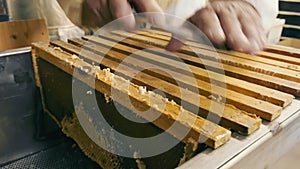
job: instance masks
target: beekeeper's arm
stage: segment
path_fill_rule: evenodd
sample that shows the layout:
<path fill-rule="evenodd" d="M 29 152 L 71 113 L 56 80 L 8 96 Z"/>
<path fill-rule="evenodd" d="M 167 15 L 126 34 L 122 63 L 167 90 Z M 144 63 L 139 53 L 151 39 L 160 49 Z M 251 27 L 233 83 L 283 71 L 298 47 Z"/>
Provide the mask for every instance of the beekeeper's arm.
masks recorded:
<path fill-rule="evenodd" d="M 102 26 L 114 19 L 117 19 L 123 16 L 129 15 L 128 20 L 124 24 L 129 27 L 134 26 L 135 22 L 132 12 L 132 7 L 133 5 L 138 12 L 162 12 L 161 6 L 165 12 L 185 18 L 189 20 L 208 36 L 212 43 L 220 45 L 226 45 L 232 49 L 245 52 L 252 53 L 262 49 L 265 45 L 266 41 L 266 33 L 275 19 L 278 8 L 278 0 L 250 0 L 246 1 L 242 0 L 86 0 L 96 16 L 97 16 L 99 25 Z M 180 41 L 173 39 L 168 47 L 169 50 L 176 50 L 180 48 Z"/>
<path fill-rule="evenodd" d="M 193 2 L 193 7 L 195 11 L 188 19 L 202 31 L 210 39 L 212 43 L 220 45 L 225 45 L 234 50 L 250 53 L 254 53 L 262 49 L 266 43 L 266 36 L 276 18 L 278 10 L 278 0 L 249 0 L 245 1 L 241 0 L 211 0 L 207 2 L 197 3 Z M 180 42 L 174 38 L 170 43 L 168 47 L 169 50 L 177 50 L 180 46 Z M 176 15 L 180 15 L 180 11 L 177 10 Z M 179 4 L 181 0 L 177 0 Z M 171 4 L 168 8 L 172 8 Z"/>
<path fill-rule="evenodd" d="M 113 20 L 121 18 L 125 16 L 127 16 L 127 20 L 123 23 L 124 25 L 125 26 L 130 28 L 135 26 L 135 21 L 132 8 L 134 7 L 136 11 L 141 12 L 156 12 L 163 13 L 163 11 L 159 5 L 158 4 L 156 0 L 86 0 L 87 3 L 97 18 L 97 23 L 100 27 L 105 25 Z"/>

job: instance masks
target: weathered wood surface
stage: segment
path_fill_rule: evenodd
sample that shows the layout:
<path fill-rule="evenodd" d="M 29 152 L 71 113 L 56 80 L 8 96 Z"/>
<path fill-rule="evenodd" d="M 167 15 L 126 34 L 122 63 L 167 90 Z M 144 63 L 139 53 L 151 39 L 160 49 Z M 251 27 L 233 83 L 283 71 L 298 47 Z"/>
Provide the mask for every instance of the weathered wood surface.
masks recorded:
<path fill-rule="evenodd" d="M 191 41 L 186 41 L 185 44 L 192 47 L 195 47 L 207 50 L 214 51 L 231 56 L 231 57 L 235 57 L 266 64 L 278 67 L 292 70 L 296 71 L 300 71 L 300 67 L 298 63 L 300 62 L 300 59 L 297 59 L 286 57 L 289 56 L 298 54 L 294 51 L 295 52 L 291 52 L 291 50 L 287 51 L 287 49 L 283 50 L 280 48 L 275 46 L 271 46 L 266 49 L 266 51 L 273 49 L 271 50 L 275 52 L 265 52 L 263 51 L 258 53 L 260 56 L 247 54 L 240 52 L 235 51 L 219 50 L 206 45 L 205 45 Z M 171 34 L 170 33 L 152 30 L 146 30 L 144 31 L 137 31 L 138 34 L 150 37 L 169 41 L 170 39 Z M 285 60 L 281 61 L 282 55 L 276 55 L 278 54 L 282 54 L 287 56 L 283 56 L 285 58 L 287 58 L 288 62 L 285 62 Z M 273 56 L 274 58 L 278 58 L 278 60 L 270 59 L 273 57 L 269 58 L 266 58 L 269 56 Z M 265 57 L 259 57 L 263 56 L 266 55 Z M 292 60 L 294 59 L 294 62 Z"/>
<path fill-rule="evenodd" d="M 275 54 L 281 54 L 276 56 L 283 56 L 281 55 L 289 56 L 297 58 L 300 58 L 300 49 L 286 46 L 278 45 L 268 45 L 264 51 Z M 146 29 L 141 31 L 141 30 L 136 32 L 136 33 L 152 37 L 157 37 L 155 38 L 166 40 L 170 40 L 171 33 L 159 30 L 151 29 Z M 197 47 L 198 47 L 210 50 L 217 50 L 215 49 L 211 49 L 211 47 L 201 44 L 191 41 L 187 41 L 184 43 L 190 46 Z M 239 52 L 232 51 L 220 50 L 217 49 L 218 52 L 225 53 L 229 53 L 230 55 L 237 56 L 241 54 L 245 56 L 254 56 L 252 55 L 246 54 Z M 280 66 L 282 63 L 285 64 L 285 62 L 276 62 L 274 63 L 281 63 L 278 65 L 276 64 L 275 66 Z M 287 62 L 288 64 L 290 59 L 289 57 L 285 57 L 287 58 Z M 298 39 L 293 39 L 290 41 L 295 40 L 295 43 L 299 42 L 296 40 Z M 299 61 L 298 59 L 295 61 L 293 62 L 299 63 Z M 262 52 L 258 52 L 258 54 L 262 54 Z M 253 59 L 250 57 L 248 57 L 248 59 Z M 273 64 L 271 63 L 265 63 L 268 64 Z M 286 61 L 286 60 L 282 60 L 285 61 Z"/>
<path fill-rule="evenodd" d="M 212 82 L 222 87 L 226 82 L 226 88 L 247 95 L 261 100 L 270 102 L 274 104 L 279 105 L 284 107 L 291 103 L 294 97 L 291 95 L 275 90 L 270 89 L 265 87 L 227 76 L 222 75 L 209 70 L 206 70 L 202 68 L 191 65 L 189 65 L 189 69 L 193 71 L 193 75 L 197 78 L 207 82 Z M 182 62 L 177 62 L 176 58 L 175 60 L 160 57 L 158 60 L 168 67 L 170 69 L 174 69 L 178 71 L 182 70 Z M 154 47 L 149 45 L 136 42 L 129 39 L 127 39 L 120 42 L 129 46 L 133 46 L 140 49 L 148 48 L 152 48 Z M 75 40 L 75 39 L 70 42 L 78 45 L 82 45 L 85 43 L 82 41 L 78 43 L 79 39 Z M 158 56 L 152 55 L 144 59 L 148 59 L 148 60 Z M 118 37 L 111 35 L 112 39 L 119 40 Z M 91 39 L 88 37 L 83 37 L 86 39 Z M 122 48 L 125 49 L 127 48 Z"/>
<path fill-rule="evenodd" d="M 75 77 L 88 85 L 93 86 L 91 81 L 96 80 L 95 87 L 96 90 L 110 96 L 112 90 L 118 93 L 113 99 L 129 109 L 132 109 L 131 104 L 137 105 L 141 109 L 147 110 L 151 108 L 151 113 L 141 114 L 138 112 L 140 116 L 146 119 L 151 119 L 154 115 L 160 114 L 159 118 L 152 122 L 152 123 L 165 130 L 166 130 L 175 122 L 179 123 L 183 129 L 184 128 L 191 129 L 187 136 L 183 136 L 187 142 L 191 139 L 199 141 L 199 135 L 207 139 L 203 142 L 212 148 L 217 148 L 227 142 L 230 138 L 231 132 L 192 113 L 181 108 L 181 106 L 169 101 L 158 95 L 147 91 L 144 93 L 140 93 L 140 87 L 118 76 L 111 73 L 106 69 L 102 70 L 78 58 L 73 55 L 55 48 L 49 47 L 49 45 L 44 43 L 33 43 L 34 56 L 37 58 L 43 59 L 71 75 L 72 75 L 75 69 L 79 70 L 83 68 L 86 70 L 85 73 L 80 73 Z M 170 134 L 181 139 L 182 133 L 173 129 Z M 132 103 L 126 102 L 123 98 L 129 96 Z M 115 85 L 111 85 L 114 80 Z"/>
<path fill-rule="evenodd" d="M 82 74 L 78 78 L 89 85 L 89 77 L 96 77 L 96 90 L 111 97 L 111 90 L 117 91 L 118 96 L 112 98 L 135 113 L 132 103 L 141 110 L 151 108 L 152 114 L 139 114 L 146 120 L 158 113 L 162 115 L 152 123 L 165 130 L 176 121 L 184 128 L 192 128 L 185 141 L 189 138 L 198 139 L 200 135 L 210 139 L 204 143 L 214 148 L 224 144 L 229 138 L 227 128 L 245 135 L 249 135 L 259 128 L 262 121 L 257 116 L 270 121 L 278 117 L 283 109 L 291 103 L 295 96 L 300 97 L 300 59 L 286 49 L 282 54 L 279 49 L 269 48 L 265 51 L 259 53 L 255 56 L 233 51 L 216 50 L 210 47 L 190 41 L 178 52 L 171 53 L 164 50 L 172 34 L 155 30 L 144 30 L 133 33 L 121 31 L 113 31 L 112 34 L 93 36 L 86 36 L 81 39 L 70 39 L 68 43 L 60 41 L 52 41 L 50 46 L 43 44 L 34 44 L 36 55 L 42 58 L 72 75 L 73 70 L 88 67 L 86 75 Z M 219 133 L 227 133 L 220 141 L 216 138 Z M 155 92 L 146 91 L 141 93 L 142 85 Z M 112 77 L 118 79 L 118 85 L 112 85 Z M 210 120 L 209 124 L 211 128 L 207 130 L 202 128 Z M 178 119 L 180 112 L 184 113 L 185 119 Z M 125 96 L 130 97 L 131 103 L 124 101 Z M 155 103 L 149 102 L 149 97 L 156 99 Z M 172 131 L 171 135 L 180 136 L 176 131 Z M 212 128 L 218 128 L 218 133 L 213 133 Z M 225 128 L 220 128 L 211 122 L 217 123 Z M 160 107 L 165 104 L 165 108 Z"/>
<path fill-rule="evenodd" d="M 273 45 L 266 48 L 267 53 L 268 52 L 275 53 L 279 54 L 293 57 L 300 58 L 300 49 L 296 48 L 285 47 L 283 46 Z"/>
<path fill-rule="evenodd" d="M 219 120 L 221 126 L 231 129 L 245 135 L 248 135 L 258 129 L 260 124 L 260 119 L 255 119 L 248 116 L 239 110 L 229 106 L 225 106 L 215 101 L 206 98 L 216 93 L 218 95 L 223 95 L 227 101 L 227 97 L 229 97 L 231 103 L 235 102 L 235 103 L 240 104 L 248 109 L 252 109 L 253 114 L 258 112 L 267 117 L 271 118 L 279 115 L 281 111 L 281 108 L 276 106 L 271 106 L 266 102 L 263 103 L 252 98 L 253 103 L 249 104 L 243 101 L 240 103 L 239 101 L 245 97 L 250 98 L 231 91 L 225 94 L 226 90 L 216 86 L 211 86 L 207 83 L 203 81 L 199 81 L 195 83 L 194 89 L 187 90 L 181 86 L 179 88 L 176 82 L 172 81 L 170 74 L 181 80 L 183 84 L 185 80 L 189 80 L 196 81 L 193 79 L 189 79 L 189 77 L 185 77 L 181 74 L 173 71 L 165 73 L 156 69 L 152 69 L 148 71 L 143 71 L 145 66 L 151 67 L 155 67 L 154 64 L 133 58 L 127 58 L 127 55 L 111 50 L 105 55 L 109 57 L 104 58 L 105 54 L 102 52 L 107 50 L 100 46 L 90 45 L 85 45 L 85 49 L 89 51 L 79 51 L 82 49 L 60 41 L 56 41 L 51 43 L 62 48 L 63 49 L 75 54 L 79 54 L 85 60 L 93 59 L 89 62 L 99 63 L 105 67 L 111 68 L 114 72 L 116 74 L 128 79 L 133 78 L 134 84 L 144 85 L 151 89 L 160 89 L 166 94 L 169 99 L 174 99 L 179 105 L 183 100 L 187 106 L 186 109 L 192 111 L 200 108 L 198 114 L 206 119 L 209 112 Z M 211 93 L 211 90 L 216 90 L 215 93 Z M 122 68 L 120 68 L 120 63 L 122 62 Z M 265 109 L 270 109 L 270 111 L 266 111 Z M 110 43 L 104 41 L 105 44 Z M 143 67 L 139 67 L 139 65 L 143 65 Z M 140 72 L 137 75 L 136 72 Z M 212 121 L 217 119 L 211 119 Z M 217 123 L 219 121 L 213 121 Z M 199 91 L 200 95 L 197 94 Z"/>
<path fill-rule="evenodd" d="M 251 66 L 247 67 L 235 67 L 244 63 L 237 62 L 234 66 L 230 64 L 229 65 L 225 63 L 220 66 L 220 61 L 208 59 L 204 56 L 203 58 L 201 53 L 199 57 L 195 57 L 184 53 L 190 53 L 193 51 L 185 46 L 181 49 L 183 53 L 176 53 L 176 56 L 182 59 L 190 64 L 200 67 L 204 67 L 212 69 L 216 69 L 220 71 L 225 71 L 226 75 L 264 86 L 292 94 L 298 97 L 300 96 L 300 83 L 298 82 L 299 78 L 297 73 L 300 73 L 300 72 L 295 73 L 293 79 L 288 79 L 290 78 L 285 79 L 281 77 L 276 77 L 274 71 L 273 73 L 262 68 L 266 65 L 257 63 L 254 65 L 259 65 L 257 69 L 259 71 L 253 71 Z M 119 31 L 114 31 L 114 33 L 137 41 L 147 43 L 155 46 L 164 48 L 168 42 L 166 41 L 160 40 L 131 33 Z M 211 52 L 212 57 L 216 56 L 215 52 Z M 290 69 L 286 71 L 291 71 Z"/>
<path fill-rule="evenodd" d="M 256 99 L 236 92 L 231 90 L 228 90 L 201 80 L 201 79 L 193 77 L 193 72 L 188 72 L 178 71 L 180 67 L 182 68 L 187 67 L 185 63 L 174 61 L 161 56 L 136 49 L 124 45 L 118 44 L 114 44 L 114 42 L 99 38 L 92 38 L 89 40 L 95 42 L 100 45 L 98 46 L 96 52 L 100 53 L 109 49 L 110 47 L 106 48 L 99 46 L 102 45 L 114 46 L 113 48 L 120 51 L 135 52 L 139 52 L 138 56 L 134 58 L 138 58 L 133 60 L 131 59 L 135 56 L 130 55 L 132 53 L 124 54 L 116 52 L 112 58 L 118 58 L 121 63 L 126 61 L 134 66 L 139 65 L 144 65 L 138 69 L 142 70 L 147 67 L 158 67 L 155 65 L 159 65 L 162 69 L 164 68 L 169 73 L 176 77 L 176 80 L 186 84 L 189 83 L 187 87 L 189 90 L 191 86 L 196 89 L 199 93 L 208 97 L 211 95 L 215 95 L 222 98 L 229 104 L 235 105 L 240 109 L 257 115 L 265 119 L 272 120 L 279 116 L 282 108 L 274 105 L 267 102 L 261 101 Z M 162 75 L 161 71 L 154 72 L 162 77 L 162 81 L 166 80 L 166 76 Z M 93 47 L 88 49 L 92 51 L 96 51 Z M 110 51 L 107 55 L 111 53 L 115 51 Z M 127 57 L 128 54 L 132 57 Z M 88 44 L 84 47 L 87 48 Z M 147 59 L 149 61 L 143 61 Z M 169 65 L 165 65 L 166 62 Z M 192 82 L 196 80 L 193 84 Z"/>
<path fill-rule="evenodd" d="M 36 42 L 40 41 L 45 42 L 49 42 L 48 30 L 44 19 L 37 19 L 35 20 L 25 20 L 6 22 L 0 22 L 0 51 L 8 50 L 13 49 L 24 47 L 28 47 L 30 46 L 32 42 Z"/>
<path fill-rule="evenodd" d="M 242 68 L 256 72 L 264 74 L 289 80 L 297 82 L 300 82 L 300 72 L 299 72 L 292 70 L 281 68 L 281 67 L 264 64 L 258 64 L 257 62 L 250 60 L 242 58 L 234 57 L 219 52 L 217 56 L 215 52 L 211 51 L 202 49 L 200 48 L 195 48 L 191 49 L 190 47 L 186 46 L 182 47 L 182 52 L 191 56 L 200 57 L 204 59 L 207 59 L 216 62 L 220 62 L 224 64 L 229 65 L 240 68 Z M 160 46 L 165 47 L 168 43 L 168 41 L 150 37 L 135 34 L 122 31 L 114 31 L 115 34 L 123 36 L 130 36 L 130 38 L 134 38 L 145 42 L 156 44 Z"/>

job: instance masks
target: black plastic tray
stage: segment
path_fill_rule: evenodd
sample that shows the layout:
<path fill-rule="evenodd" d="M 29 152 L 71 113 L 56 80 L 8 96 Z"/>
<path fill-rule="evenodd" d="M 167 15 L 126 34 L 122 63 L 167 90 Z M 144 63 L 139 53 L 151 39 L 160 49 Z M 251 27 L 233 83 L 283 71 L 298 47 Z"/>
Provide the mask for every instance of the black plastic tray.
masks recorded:
<path fill-rule="evenodd" d="M 4 22 L 9 21 L 9 15 L 4 15 L 0 14 L 0 22 Z"/>

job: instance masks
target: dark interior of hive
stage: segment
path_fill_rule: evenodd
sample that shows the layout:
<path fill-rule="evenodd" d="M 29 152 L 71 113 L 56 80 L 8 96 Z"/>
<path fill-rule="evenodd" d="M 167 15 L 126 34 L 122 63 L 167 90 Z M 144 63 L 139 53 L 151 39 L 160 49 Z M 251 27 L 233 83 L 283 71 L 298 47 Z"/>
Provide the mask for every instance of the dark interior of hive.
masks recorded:
<path fill-rule="evenodd" d="M 39 58 L 38 63 L 40 76 L 43 88 L 44 101 L 46 106 L 49 111 L 58 121 L 64 133 L 68 136 L 74 139 L 87 156 L 99 163 L 102 168 L 139 168 L 135 159 L 126 158 L 120 157 L 108 152 L 95 144 L 85 133 L 78 122 L 73 105 L 72 94 L 72 76 L 68 74 L 47 62 Z M 99 107 L 104 110 L 102 112 L 106 119 L 115 129 L 128 135 L 140 137 L 147 137 L 161 133 L 163 131 L 150 123 L 146 124 L 141 124 L 130 121 L 119 114 L 112 103 L 113 102 L 107 103 L 103 94 L 97 92 L 97 99 Z M 149 158 L 142 159 L 143 163 L 150 168 L 175 168 L 179 163 L 181 159 L 184 155 L 186 144 L 180 143 L 166 153 Z M 206 145 L 201 145 L 197 151 L 199 151 Z M 111 141 L 115 141 L 114 138 L 107 138 Z M 86 91 L 82 91 L 82 95 L 86 95 Z M 83 87 L 87 87 L 86 84 L 82 83 Z M 170 136 L 171 139 L 176 139 L 171 136 Z M 107 135 L 109 135 L 109 131 L 107 131 Z M 126 112 L 130 113 L 132 112 L 128 111 Z"/>
<path fill-rule="evenodd" d="M 95 161 L 103 168 L 142 168 L 143 166 L 147 166 L 147 168 L 175 168 L 202 150 L 206 148 L 206 144 L 200 144 L 197 150 L 192 150 L 194 146 L 181 142 L 179 142 L 176 146 L 161 154 L 151 157 L 139 159 L 122 157 L 109 152 L 96 145 L 86 134 L 79 122 L 76 115 L 72 97 L 72 75 L 69 74 L 58 68 L 54 65 L 38 57 L 37 63 L 40 81 L 42 88 L 43 100 L 47 114 L 48 112 L 56 120 L 65 134 L 75 140 L 79 146 L 88 157 Z M 121 115 L 112 102 L 107 103 L 107 99 L 105 95 L 99 92 L 96 92 L 97 103 L 105 119 L 116 130 L 129 136 L 143 138 L 154 136 L 165 131 L 150 123 L 136 123 L 125 118 Z M 79 86 L 82 85 L 83 90 L 78 90 L 82 95 L 86 95 L 86 91 L 95 91 L 84 83 L 83 83 L 78 80 Z M 122 111 L 124 111 L 133 118 L 140 118 L 123 106 Z M 107 137 L 107 142 L 114 142 L 116 138 L 111 137 Z M 87 109 L 87 111 L 93 111 L 89 105 L 84 105 Z M 171 134 L 167 140 L 176 139 Z M 105 131 L 108 136 L 110 131 Z M 124 147 L 115 147 L 121 149 Z M 132 155 L 135 154 L 133 150 Z"/>
<path fill-rule="evenodd" d="M 113 102 L 107 102 L 107 95 L 95 90 L 84 81 L 77 79 L 73 79 L 72 73 L 68 72 L 70 66 L 70 62 L 67 58 L 56 62 L 61 65 L 68 65 L 64 68 L 60 67 L 46 55 L 42 58 L 43 52 L 37 52 L 51 50 L 53 56 L 56 52 L 65 54 L 72 59 L 76 55 L 89 65 L 95 66 L 100 66 L 102 70 L 111 66 L 104 66 L 116 61 L 116 58 L 111 58 L 111 56 L 104 56 L 101 50 L 96 51 L 90 50 L 86 53 L 81 51 L 86 47 L 92 47 L 104 49 L 111 48 L 112 54 L 130 56 L 130 51 L 134 53 L 131 48 L 135 48 L 137 51 L 142 50 L 147 53 L 153 53 L 153 51 L 148 51 L 138 47 L 140 43 L 146 43 L 147 35 L 135 42 L 128 43 L 122 40 L 119 44 L 127 45 L 129 52 L 117 47 L 110 46 L 112 42 L 118 41 L 120 36 L 115 35 L 100 38 L 102 44 L 96 43 L 86 37 L 82 39 L 72 39 L 67 43 L 55 41 L 43 49 L 35 46 L 33 54 L 35 65 L 36 76 L 38 85 L 41 89 L 45 112 L 49 113 L 56 121 L 60 126 L 65 134 L 75 140 L 85 154 L 104 168 L 175 168 L 193 157 L 193 156 L 207 148 L 206 144 L 200 142 L 196 150 L 193 143 L 189 143 L 185 141 L 179 141 L 177 145 L 163 153 L 152 157 L 139 158 L 134 155 L 137 150 L 127 150 L 132 153 L 132 158 L 129 158 L 116 155 L 100 147 L 88 136 L 78 120 L 76 111 L 79 109 L 73 106 L 83 104 L 73 100 L 73 93 L 72 88 L 75 81 L 77 85 L 76 91 L 78 96 L 85 96 L 89 95 L 95 91 L 96 98 L 98 107 L 106 121 L 117 131 L 130 137 L 145 138 L 157 135 L 164 132 L 164 130 L 150 122 L 146 123 L 138 123 L 141 117 L 138 116 L 127 107 L 118 104 L 118 109 Z M 250 92 L 258 93 L 253 103 L 252 108 L 245 109 L 263 115 L 268 120 L 272 120 L 280 115 L 282 108 L 290 104 L 294 97 L 292 95 L 259 87 L 259 90 L 263 90 L 265 94 L 254 90 Z M 229 114 L 219 119 L 220 125 L 230 130 L 232 130 L 244 135 L 249 135 L 259 128 L 261 123 L 261 119 L 255 115 L 251 115 L 243 110 L 239 110 L 234 106 L 226 104 L 224 111 L 230 112 Z M 136 69 L 143 72 L 146 76 L 135 76 L 142 79 L 147 77 L 147 75 L 155 76 L 168 83 L 176 84 L 176 81 L 162 73 L 152 70 Z M 111 134 L 109 130 L 105 131 L 99 130 L 98 135 L 105 136 L 107 143 L 113 142 L 117 142 L 115 149 L 126 149 L 127 145 Z M 81 110 L 83 114 L 96 114 L 95 105 L 92 104 L 94 97 L 84 97 L 85 100 Z M 166 92 L 159 90 L 153 91 L 165 97 L 170 98 L 180 105 L 182 100 L 174 96 L 175 91 L 165 88 Z M 140 80 L 133 78 L 132 83 L 142 86 L 147 86 L 147 90 L 155 90 L 155 79 L 147 79 L 151 84 L 144 83 Z M 204 99 L 222 103 L 222 99 L 218 100 L 218 95 L 214 95 L 207 93 Z M 109 61 L 98 64 L 96 55 L 101 55 Z M 164 48 L 163 44 L 156 45 L 154 41 L 147 41 L 148 46 Z M 120 72 L 114 71 L 115 68 L 111 67 L 111 71 L 117 75 L 128 79 L 128 77 Z M 201 110 L 200 105 L 195 113 L 203 112 L 200 116 L 207 117 L 206 110 Z M 90 70 L 83 67 L 77 67 L 81 75 Z M 171 133 L 166 140 L 168 141 L 177 140 Z M 163 66 L 175 72 L 180 70 L 169 66 Z M 243 89 L 248 92 L 247 86 L 242 86 L 241 88 L 237 87 L 239 91 Z M 220 114 L 216 113 L 210 120 L 214 121 Z M 193 92 L 195 89 L 186 85 L 182 85 Z M 296 86 L 290 90 L 292 94 L 298 86 Z M 130 120 L 124 117 L 124 114 L 135 120 Z M 273 112 L 264 112 L 266 107 Z M 277 99 L 277 94 L 283 97 L 283 99 Z M 184 65 L 193 63 L 185 61 Z M 222 140 L 222 144 L 226 142 L 229 140 Z M 161 57 L 168 57 L 168 55 L 161 55 Z M 151 61 L 144 58 L 147 62 L 152 63 Z M 94 122 L 98 120 L 93 118 L 94 119 L 90 120 Z M 274 86 L 274 88 L 279 88 L 282 86 Z M 192 54 L 187 52 L 182 52 L 185 54 Z M 191 65 L 200 67 L 202 65 Z M 262 85 L 269 85 L 269 83 L 265 83 Z M 240 104 L 242 108 L 250 105 L 244 106 Z M 236 91 L 235 95 L 240 95 Z M 159 54 L 154 52 L 155 56 Z M 216 73 L 220 70 L 214 70 Z M 99 40 L 99 36 L 95 39 Z M 114 41 L 112 37 L 116 38 Z"/>

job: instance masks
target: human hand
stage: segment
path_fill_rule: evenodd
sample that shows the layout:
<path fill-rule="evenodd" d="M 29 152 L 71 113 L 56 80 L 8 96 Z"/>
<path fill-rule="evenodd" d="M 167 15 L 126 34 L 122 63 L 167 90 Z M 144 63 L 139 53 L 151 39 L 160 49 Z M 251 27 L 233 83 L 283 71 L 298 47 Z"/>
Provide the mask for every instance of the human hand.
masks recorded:
<path fill-rule="evenodd" d="M 266 35 L 265 35 L 260 16 L 253 6 L 247 2 L 238 0 L 215 0 L 206 6 L 206 7 L 199 10 L 191 17 L 188 20 L 192 23 L 204 33 L 213 44 L 218 45 L 225 45 L 230 48 L 234 50 L 243 52 L 248 53 L 255 53 L 263 49 L 266 43 Z M 184 44 L 180 41 L 174 37 L 166 48 L 171 51 L 176 51 Z"/>
<path fill-rule="evenodd" d="M 125 20 L 127 21 L 121 24 L 127 28 L 132 28 L 136 25 L 133 13 L 132 6 L 138 12 L 157 12 L 163 14 L 163 12 L 159 5 L 157 4 L 156 0 L 102 0 L 86 0 L 86 1 L 88 5 L 96 16 L 97 18 L 97 25 L 101 27 L 110 22 L 116 19 L 123 18 L 121 17 L 128 16 Z M 154 21 L 160 18 L 151 18 L 150 20 Z"/>

